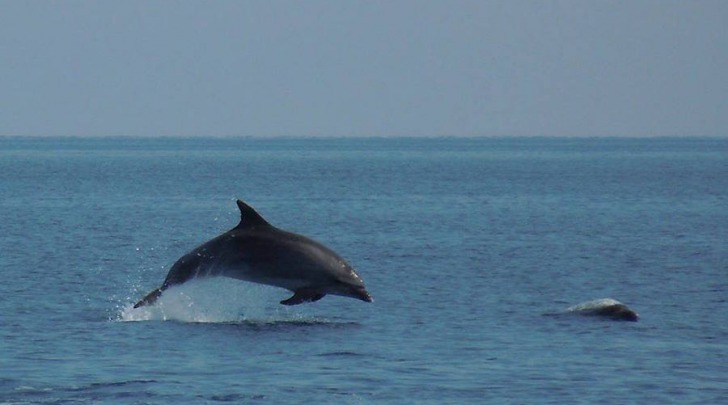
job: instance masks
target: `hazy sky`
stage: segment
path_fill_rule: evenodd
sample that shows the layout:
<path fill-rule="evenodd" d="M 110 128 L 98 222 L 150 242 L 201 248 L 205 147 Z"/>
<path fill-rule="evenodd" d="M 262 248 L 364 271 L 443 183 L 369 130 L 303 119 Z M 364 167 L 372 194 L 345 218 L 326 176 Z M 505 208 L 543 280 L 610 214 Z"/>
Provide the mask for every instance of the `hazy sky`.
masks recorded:
<path fill-rule="evenodd" d="M 499 136 L 522 135 L 595 136 L 728 135 L 728 1 L 679 0 L 579 1 L 425 1 L 313 1 L 0 1 L 0 135 L 274 136 L 279 135 L 326 136 Z"/>

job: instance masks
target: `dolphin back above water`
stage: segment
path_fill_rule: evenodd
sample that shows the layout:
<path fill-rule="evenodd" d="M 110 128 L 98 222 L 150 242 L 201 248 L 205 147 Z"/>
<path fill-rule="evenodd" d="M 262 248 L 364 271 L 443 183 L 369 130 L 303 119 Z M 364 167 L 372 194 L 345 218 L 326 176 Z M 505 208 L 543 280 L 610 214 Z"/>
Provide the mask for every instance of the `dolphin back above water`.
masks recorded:
<path fill-rule="evenodd" d="M 355 298 L 368 302 L 373 302 L 361 278 L 348 263 L 329 248 L 307 237 L 279 229 L 271 225 L 252 208 L 241 200 L 236 200 L 241 213 L 241 221 L 236 227 L 201 245 L 180 258 L 170 269 L 163 284 L 135 304 L 134 308 L 153 304 L 168 288 L 196 278 L 220 276 L 285 288 L 293 292 L 293 296 L 279 303 L 286 305 L 292 305 L 316 301 L 329 294 Z"/>
<path fill-rule="evenodd" d="M 607 318 L 615 320 L 630 321 L 636 322 L 639 318 L 639 314 L 634 311 L 624 304 L 616 300 L 609 298 L 603 298 L 582 303 L 568 308 L 567 313 L 590 316 L 595 316 Z"/>

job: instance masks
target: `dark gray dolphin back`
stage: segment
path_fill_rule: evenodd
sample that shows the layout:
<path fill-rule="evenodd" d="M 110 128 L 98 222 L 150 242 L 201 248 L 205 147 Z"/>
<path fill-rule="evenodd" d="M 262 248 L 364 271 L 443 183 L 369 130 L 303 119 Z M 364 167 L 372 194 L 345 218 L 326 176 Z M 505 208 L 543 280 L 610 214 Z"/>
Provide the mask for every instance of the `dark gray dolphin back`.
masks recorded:
<path fill-rule="evenodd" d="M 638 314 L 626 305 L 614 299 L 608 298 L 604 298 L 585 302 L 578 304 L 567 309 L 567 313 L 590 316 L 596 316 L 616 320 L 637 322 L 639 318 L 639 314 Z"/>

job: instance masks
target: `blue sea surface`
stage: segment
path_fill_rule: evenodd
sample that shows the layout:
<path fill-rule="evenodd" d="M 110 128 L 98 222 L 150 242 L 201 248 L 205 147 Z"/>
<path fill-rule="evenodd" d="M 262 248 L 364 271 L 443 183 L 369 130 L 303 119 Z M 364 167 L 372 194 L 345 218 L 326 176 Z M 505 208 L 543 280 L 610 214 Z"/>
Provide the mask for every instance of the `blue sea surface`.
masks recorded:
<path fill-rule="evenodd" d="M 442 139 L 159 139 L 0 138 L 0 403 L 513 403 L 728 403 L 728 139 L 548 139 L 542 138 Z M 311 237 L 334 249 L 357 269 L 375 300 L 372 304 L 336 296 L 290 308 L 277 303 L 291 295 L 286 290 L 222 278 L 195 281 L 168 290 L 154 307 L 133 309 L 131 305 L 162 282 L 171 264 L 199 244 L 237 225 L 240 217 L 234 199 L 244 199 L 273 225 Z M 552 316 L 579 302 L 608 297 L 620 300 L 641 314 L 640 322 L 617 322 L 592 317 Z"/>

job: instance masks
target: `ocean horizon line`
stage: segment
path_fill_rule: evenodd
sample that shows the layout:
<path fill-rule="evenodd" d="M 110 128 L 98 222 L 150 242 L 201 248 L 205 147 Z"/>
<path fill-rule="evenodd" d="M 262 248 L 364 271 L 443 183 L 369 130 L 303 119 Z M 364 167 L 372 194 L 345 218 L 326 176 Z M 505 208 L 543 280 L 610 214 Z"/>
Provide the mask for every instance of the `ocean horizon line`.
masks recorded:
<path fill-rule="evenodd" d="M 465 140 L 525 140 L 529 139 L 538 140 L 668 140 L 685 140 L 689 139 L 700 140 L 728 140 L 728 134 L 722 135 L 357 135 L 353 136 L 343 135 L 219 135 L 212 134 L 192 135 L 71 135 L 66 134 L 32 135 L 6 135 L 0 134 L 0 140 L 176 140 L 218 140 L 223 141 L 258 140 L 262 141 L 289 140 L 331 141 L 342 140 Z"/>

